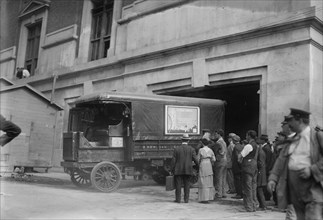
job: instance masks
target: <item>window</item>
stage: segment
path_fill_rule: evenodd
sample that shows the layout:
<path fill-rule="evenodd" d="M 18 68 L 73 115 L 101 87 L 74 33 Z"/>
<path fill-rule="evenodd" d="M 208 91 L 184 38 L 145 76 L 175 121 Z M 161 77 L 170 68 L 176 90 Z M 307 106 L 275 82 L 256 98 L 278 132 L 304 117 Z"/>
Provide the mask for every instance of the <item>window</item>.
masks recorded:
<path fill-rule="evenodd" d="M 95 60 L 107 57 L 107 52 L 110 46 L 111 30 L 112 23 L 113 5 L 113 0 L 94 0 L 94 7 L 92 10 L 92 22 L 91 45 L 91 60 Z"/>
<path fill-rule="evenodd" d="M 36 22 L 36 23 L 29 26 L 27 26 L 28 32 L 27 44 L 25 62 L 25 68 L 29 71 L 31 75 L 34 75 L 35 71 L 35 70 L 37 67 L 38 57 L 40 40 L 41 32 L 41 27 L 42 23 L 40 22 Z"/>

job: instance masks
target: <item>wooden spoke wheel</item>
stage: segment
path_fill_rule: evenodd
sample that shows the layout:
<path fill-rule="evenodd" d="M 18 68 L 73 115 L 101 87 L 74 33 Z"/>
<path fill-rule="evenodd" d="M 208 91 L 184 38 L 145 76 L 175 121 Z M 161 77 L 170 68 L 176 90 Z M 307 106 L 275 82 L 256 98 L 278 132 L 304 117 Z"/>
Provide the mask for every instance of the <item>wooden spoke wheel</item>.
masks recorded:
<path fill-rule="evenodd" d="M 70 174 L 72 183 L 77 186 L 85 188 L 91 186 L 90 173 L 85 170 L 80 169 L 76 168 L 72 169 L 71 168 Z"/>
<path fill-rule="evenodd" d="M 92 169 L 91 176 L 91 181 L 93 186 L 97 189 L 103 192 L 111 192 L 117 189 L 119 186 L 121 182 L 121 177 L 122 179 L 121 173 L 118 167 L 114 164 L 110 162 L 105 161 L 98 164 Z"/>

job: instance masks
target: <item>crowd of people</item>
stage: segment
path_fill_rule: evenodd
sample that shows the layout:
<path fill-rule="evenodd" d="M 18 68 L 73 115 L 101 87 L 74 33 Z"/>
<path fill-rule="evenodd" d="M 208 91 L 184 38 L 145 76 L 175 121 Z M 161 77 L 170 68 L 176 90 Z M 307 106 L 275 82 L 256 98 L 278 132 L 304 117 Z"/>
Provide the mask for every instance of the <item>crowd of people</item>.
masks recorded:
<path fill-rule="evenodd" d="M 219 129 L 213 132 L 207 129 L 203 129 L 203 136 L 197 145 L 189 147 L 189 136 L 185 135 L 182 146 L 175 148 L 172 163 L 173 173 L 175 177 L 175 186 L 176 202 L 181 203 L 181 190 L 182 180 L 184 183 L 184 202 L 189 202 L 189 181 L 191 173 L 192 161 L 198 165 L 199 172 L 198 179 L 198 202 L 203 203 L 208 203 L 213 200 L 218 200 L 227 197 L 227 194 L 236 194 L 230 198 L 242 199 L 246 212 L 254 212 L 258 210 L 266 210 L 268 201 L 273 201 L 279 210 L 286 212 L 286 219 L 309 220 L 323 219 L 323 130 L 317 126 L 315 130 L 309 127 L 309 112 L 298 109 L 291 109 L 290 114 L 281 121 L 281 128 L 273 142 L 269 141 L 268 135 L 264 134 L 258 135 L 256 131 L 252 130 L 247 131 L 244 141 L 235 133 L 228 134 L 226 143 L 223 130 Z"/>

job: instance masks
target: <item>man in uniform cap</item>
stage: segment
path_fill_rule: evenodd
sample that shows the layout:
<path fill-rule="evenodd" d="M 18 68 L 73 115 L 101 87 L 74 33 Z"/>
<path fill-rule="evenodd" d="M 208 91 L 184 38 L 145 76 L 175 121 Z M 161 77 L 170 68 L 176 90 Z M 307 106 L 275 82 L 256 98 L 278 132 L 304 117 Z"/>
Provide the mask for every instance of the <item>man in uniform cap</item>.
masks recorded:
<path fill-rule="evenodd" d="M 300 109 L 290 108 L 290 114 L 285 118 L 292 132 L 296 132 L 295 136 L 288 139 L 289 143 L 283 148 L 278 157 L 269 177 L 268 186 L 269 190 L 274 190 L 277 184 L 278 207 L 285 209 L 288 204 L 293 204 L 296 214 L 298 220 L 323 219 L 323 153 L 323 132 L 316 131 L 309 127 L 309 112 Z"/>
<path fill-rule="evenodd" d="M 181 189 L 182 183 L 184 186 L 184 202 L 187 203 L 189 202 L 190 186 L 190 179 L 193 172 L 193 167 L 192 161 L 194 161 L 196 165 L 197 163 L 198 165 L 198 161 L 195 150 L 189 145 L 188 144 L 190 138 L 188 134 L 183 134 L 182 139 L 182 145 L 179 146 L 174 149 L 174 151 L 171 165 L 173 174 L 174 174 L 175 184 L 175 198 L 176 196 L 175 202 L 180 203 L 181 201 Z"/>

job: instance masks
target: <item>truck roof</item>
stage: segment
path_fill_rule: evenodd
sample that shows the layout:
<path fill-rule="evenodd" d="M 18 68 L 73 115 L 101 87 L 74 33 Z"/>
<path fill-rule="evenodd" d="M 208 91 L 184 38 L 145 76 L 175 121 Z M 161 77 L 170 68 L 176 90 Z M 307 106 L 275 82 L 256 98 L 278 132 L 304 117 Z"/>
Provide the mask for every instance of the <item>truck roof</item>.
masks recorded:
<path fill-rule="evenodd" d="M 86 95 L 82 96 L 76 100 L 75 100 L 74 104 L 79 104 L 92 102 L 117 101 L 125 101 L 129 102 L 136 101 L 161 102 L 188 104 L 201 104 L 218 105 L 222 105 L 226 102 L 225 101 L 216 99 L 194 98 L 189 97 L 169 96 L 165 95 L 147 94 L 134 93 L 124 92 L 116 92 L 113 91 L 109 92 L 93 93 Z"/>

